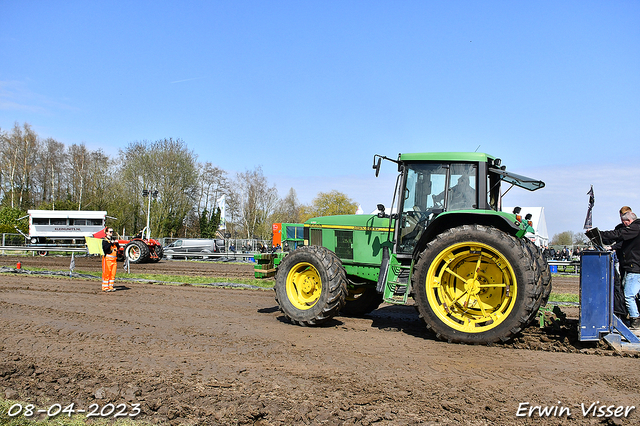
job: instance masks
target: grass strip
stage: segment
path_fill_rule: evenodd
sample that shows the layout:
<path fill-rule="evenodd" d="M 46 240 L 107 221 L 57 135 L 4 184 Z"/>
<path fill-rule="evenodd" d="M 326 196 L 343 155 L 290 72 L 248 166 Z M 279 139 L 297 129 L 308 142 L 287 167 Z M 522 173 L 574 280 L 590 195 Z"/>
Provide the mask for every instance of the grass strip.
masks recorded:
<path fill-rule="evenodd" d="M 553 293 L 553 291 L 550 295 L 549 300 L 551 302 L 567 302 L 578 303 L 579 301 L 579 295 L 577 294 L 563 293 Z"/>
<path fill-rule="evenodd" d="M 215 277 L 203 276 L 181 275 L 153 274 L 133 273 L 127 273 L 123 271 L 118 271 L 116 275 L 116 281 L 120 280 L 143 281 L 154 283 L 170 285 L 182 285 L 186 284 L 195 285 L 204 285 L 214 283 L 228 283 L 242 284 L 269 289 L 274 287 L 274 279 L 253 279 L 229 277 Z M 101 280 L 101 273 L 93 271 L 87 271 L 75 269 L 73 273 L 84 275 L 80 277 L 69 276 L 70 278 L 87 279 L 87 276 L 93 277 L 97 280 Z M 69 274 L 70 270 L 57 268 L 52 269 L 44 268 L 31 267 L 20 269 L 26 273 L 29 271 L 40 272 L 60 272 Z M 7 268 L 15 269 L 12 265 Z"/>

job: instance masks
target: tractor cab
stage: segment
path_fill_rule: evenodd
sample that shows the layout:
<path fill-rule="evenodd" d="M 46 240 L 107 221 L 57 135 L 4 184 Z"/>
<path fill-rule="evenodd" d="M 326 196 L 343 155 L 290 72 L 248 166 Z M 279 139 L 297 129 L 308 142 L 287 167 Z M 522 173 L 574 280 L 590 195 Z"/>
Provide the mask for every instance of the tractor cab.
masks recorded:
<path fill-rule="evenodd" d="M 398 212 L 396 224 L 396 254 L 400 257 L 416 255 L 416 247 L 421 250 L 420 241 L 424 241 L 427 229 L 440 216 L 458 214 L 454 220 L 452 216 L 442 222 L 444 227 L 451 223 L 462 224 L 470 214 L 474 214 L 472 223 L 477 223 L 479 210 L 489 213 L 501 211 L 501 182 L 505 181 L 511 185 L 505 192 L 515 185 L 530 190 L 534 190 L 544 187 L 544 182 L 507 172 L 500 160 L 483 153 L 423 153 L 421 154 L 401 154 L 396 162 L 400 173 L 397 190 L 398 200 Z M 380 160 L 376 162 L 374 156 L 374 169 L 379 170 Z"/>
<path fill-rule="evenodd" d="M 433 219 L 443 212 L 448 211 L 478 209 L 478 181 L 477 164 L 469 163 L 407 163 L 404 172 L 404 181 L 402 194 L 398 232 L 399 238 L 397 249 L 398 253 L 413 253 L 416 244 Z"/>

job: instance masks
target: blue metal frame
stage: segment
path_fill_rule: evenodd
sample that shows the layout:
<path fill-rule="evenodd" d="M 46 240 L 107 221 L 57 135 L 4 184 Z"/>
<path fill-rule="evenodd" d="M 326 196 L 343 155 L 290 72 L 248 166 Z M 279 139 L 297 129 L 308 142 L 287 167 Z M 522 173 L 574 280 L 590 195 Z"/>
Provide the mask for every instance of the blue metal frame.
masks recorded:
<path fill-rule="evenodd" d="M 640 351 L 640 339 L 613 313 L 614 269 L 613 253 L 604 251 L 584 251 L 581 257 L 580 280 L 580 309 L 579 340 L 584 341 L 598 341 L 603 337 L 617 352 L 628 351 Z"/>

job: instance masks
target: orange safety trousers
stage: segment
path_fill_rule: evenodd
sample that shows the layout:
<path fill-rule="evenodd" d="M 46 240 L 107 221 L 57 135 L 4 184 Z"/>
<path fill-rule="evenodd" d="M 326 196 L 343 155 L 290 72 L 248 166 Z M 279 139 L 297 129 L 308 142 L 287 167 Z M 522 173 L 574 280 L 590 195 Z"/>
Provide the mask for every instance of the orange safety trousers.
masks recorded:
<path fill-rule="evenodd" d="M 113 287 L 115 280 L 117 265 L 117 255 L 106 255 L 102 257 L 102 291 L 113 290 Z"/>

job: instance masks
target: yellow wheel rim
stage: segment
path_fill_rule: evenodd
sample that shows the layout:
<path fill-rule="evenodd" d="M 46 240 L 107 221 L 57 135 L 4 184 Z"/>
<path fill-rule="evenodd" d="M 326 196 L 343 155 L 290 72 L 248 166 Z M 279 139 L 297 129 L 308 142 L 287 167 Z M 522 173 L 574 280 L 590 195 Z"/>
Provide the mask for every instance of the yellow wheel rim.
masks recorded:
<path fill-rule="evenodd" d="M 289 272 L 286 279 L 286 290 L 288 298 L 295 308 L 302 310 L 307 310 L 314 306 L 319 299 L 322 291 L 322 284 L 319 273 L 315 267 L 309 263 L 303 262 L 295 265 Z"/>
<path fill-rule="evenodd" d="M 429 269 L 425 285 L 428 303 L 436 315 L 448 326 L 461 332 L 472 333 L 484 332 L 496 327 L 508 317 L 514 306 L 517 295 L 516 277 L 511 265 L 501 253 L 489 246 L 481 243 L 466 242 L 453 245 L 439 253 Z"/>

